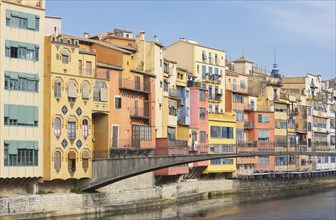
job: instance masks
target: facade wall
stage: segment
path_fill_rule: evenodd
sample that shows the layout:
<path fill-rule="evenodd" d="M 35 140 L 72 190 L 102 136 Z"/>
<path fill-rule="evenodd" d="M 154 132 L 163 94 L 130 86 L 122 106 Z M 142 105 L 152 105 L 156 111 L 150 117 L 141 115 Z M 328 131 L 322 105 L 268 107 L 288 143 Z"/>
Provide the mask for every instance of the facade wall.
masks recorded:
<path fill-rule="evenodd" d="M 41 135 L 43 132 L 43 88 L 44 76 L 43 72 L 44 64 L 43 60 L 44 54 L 44 19 L 45 15 L 44 6 L 44 1 L 31 1 L 24 5 L 11 1 L 2 1 L 0 7 L 0 27 L 1 31 L 0 42 L 1 47 L 0 56 L 0 80 L 1 86 L 0 107 L 1 115 L 0 122 L 1 126 L 0 141 L 0 178 L 35 177 L 43 177 L 43 136 Z M 22 91 L 8 83 L 8 87 L 4 86 L 6 80 L 15 81 L 26 79 L 27 76 L 32 77 L 29 80 L 37 84 L 35 89 L 30 91 L 26 90 Z M 29 27 L 21 28 L 12 23 L 15 12 L 25 16 L 29 22 Z M 11 48 L 20 48 L 29 48 L 35 52 L 20 57 L 13 52 Z M 34 121 L 35 125 L 24 123 L 20 125 L 16 124 L 23 118 L 30 121 Z M 21 156 L 27 152 L 33 156 L 25 159 Z M 26 110 L 22 109 L 34 109 L 34 115 L 28 114 Z M 16 106 L 21 106 L 19 112 L 14 116 Z M 10 125 L 5 125 L 7 118 L 11 120 Z M 38 26 L 36 26 L 35 20 L 38 20 Z M 10 22 L 7 24 L 6 19 Z M 16 119 L 17 122 L 11 121 Z"/>

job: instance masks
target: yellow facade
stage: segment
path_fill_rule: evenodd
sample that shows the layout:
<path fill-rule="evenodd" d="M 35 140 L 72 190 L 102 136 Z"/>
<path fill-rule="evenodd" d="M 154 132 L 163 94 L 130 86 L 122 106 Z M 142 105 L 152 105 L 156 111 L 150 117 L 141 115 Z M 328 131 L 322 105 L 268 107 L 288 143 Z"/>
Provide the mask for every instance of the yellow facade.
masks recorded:
<path fill-rule="evenodd" d="M 43 136 L 41 135 L 43 132 L 43 89 L 44 25 L 45 9 L 43 0 L 35 1 L 37 0 L 28 1 L 24 4 L 20 1 L 8 0 L 4 0 L 0 2 L 0 43 L 1 47 L 0 54 L 0 71 L 2 75 L 0 78 L 1 85 L 0 108 L 1 113 L 0 124 L 0 178 L 38 178 L 43 176 Z M 24 155 L 30 155 L 26 158 Z"/>
<path fill-rule="evenodd" d="M 236 142 L 236 119 L 235 115 L 209 113 L 209 130 L 210 132 L 208 142 L 210 147 L 230 147 L 228 152 L 223 152 L 223 149 L 218 149 L 219 152 L 224 154 L 227 153 L 236 153 L 236 148 L 235 146 Z M 210 160 L 208 167 L 203 173 L 234 173 L 236 170 L 236 158 L 228 159 L 220 159 L 218 162 L 221 164 L 213 164 Z M 232 128 L 232 138 L 216 138 L 212 137 L 212 126 L 222 127 L 220 128 L 227 127 Z M 218 153 L 217 150 L 213 151 L 209 148 L 209 153 Z M 228 162 L 231 164 L 224 164 Z M 222 134 L 222 129 L 221 132 Z"/>
<path fill-rule="evenodd" d="M 108 111 L 108 83 L 103 80 L 96 80 L 96 56 L 95 52 L 80 47 L 78 40 L 65 35 L 56 36 L 45 37 L 45 82 L 44 86 L 45 92 L 44 119 L 45 123 L 44 136 L 45 165 L 44 174 L 44 180 L 76 178 L 74 179 L 86 178 L 90 178 L 92 174 L 91 163 L 93 155 L 95 136 L 93 113 L 101 111 L 104 112 Z"/>

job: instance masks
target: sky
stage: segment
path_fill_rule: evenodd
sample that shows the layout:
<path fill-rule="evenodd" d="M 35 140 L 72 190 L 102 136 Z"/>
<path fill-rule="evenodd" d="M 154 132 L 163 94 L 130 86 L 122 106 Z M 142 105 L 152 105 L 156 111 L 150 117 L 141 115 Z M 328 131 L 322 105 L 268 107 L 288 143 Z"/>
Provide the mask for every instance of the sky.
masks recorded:
<path fill-rule="evenodd" d="M 133 32 L 133 37 L 141 31 L 145 31 L 145 39 L 152 40 L 155 35 L 163 45 L 168 46 L 182 38 L 193 40 L 204 46 L 212 47 L 226 51 L 227 58 L 233 60 L 243 55 L 253 61 L 255 66 L 265 67 L 271 71 L 275 58 L 274 54 L 276 50 L 276 61 L 279 65 L 280 73 L 285 76 L 303 76 L 307 73 L 315 74 L 321 74 L 323 79 L 327 80 L 336 76 L 335 62 L 336 58 L 336 24 L 336 0 L 321 0 L 317 1 L 309 0 L 283 0 L 235 1 L 231 0 L 185 1 L 172 0 L 160 1 L 139 1 L 88 0 L 84 1 L 78 0 L 46 0 L 46 15 L 53 16 L 58 16 L 62 18 L 62 33 L 78 36 L 83 36 L 83 32 L 89 32 L 92 36 L 117 29 L 125 29 Z"/>

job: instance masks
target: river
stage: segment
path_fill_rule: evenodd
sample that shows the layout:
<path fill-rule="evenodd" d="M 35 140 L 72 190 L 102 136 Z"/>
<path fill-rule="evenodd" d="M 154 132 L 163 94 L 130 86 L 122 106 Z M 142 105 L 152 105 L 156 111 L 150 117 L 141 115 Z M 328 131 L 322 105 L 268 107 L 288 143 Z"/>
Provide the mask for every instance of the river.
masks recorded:
<path fill-rule="evenodd" d="M 198 219 L 200 220 L 207 219 L 267 219 L 286 220 L 291 219 L 306 220 L 311 219 L 336 220 L 336 187 L 315 188 L 296 190 L 290 190 L 282 192 L 264 193 L 260 194 L 252 193 L 236 194 L 220 196 L 209 196 L 213 198 L 203 200 L 193 201 L 187 203 L 182 201 L 170 206 L 157 209 L 150 209 L 139 211 L 125 211 L 117 213 L 100 213 L 93 215 L 72 216 L 68 218 L 61 217 L 64 219 L 118 219 L 122 220 L 131 219 Z"/>

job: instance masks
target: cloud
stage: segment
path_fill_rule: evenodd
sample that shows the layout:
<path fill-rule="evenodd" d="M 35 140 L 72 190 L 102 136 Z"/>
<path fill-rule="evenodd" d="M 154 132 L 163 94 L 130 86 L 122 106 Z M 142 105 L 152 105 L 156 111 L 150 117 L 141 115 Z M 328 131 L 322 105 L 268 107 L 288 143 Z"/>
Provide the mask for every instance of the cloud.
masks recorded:
<path fill-rule="evenodd" d="M 245 4 L 245 6 L 266 17 L 266 22 L 274 28 L 277 29 L 276 34 L 289 35 L 289 37 L 296 37 L 300 42 L 304 41 L 307 43 L 312 43 L 318 46 L 325 47 L 335 46 L 335 1 L 287 1 L 285 2 L 268 2 L 249 4 Z"/>

